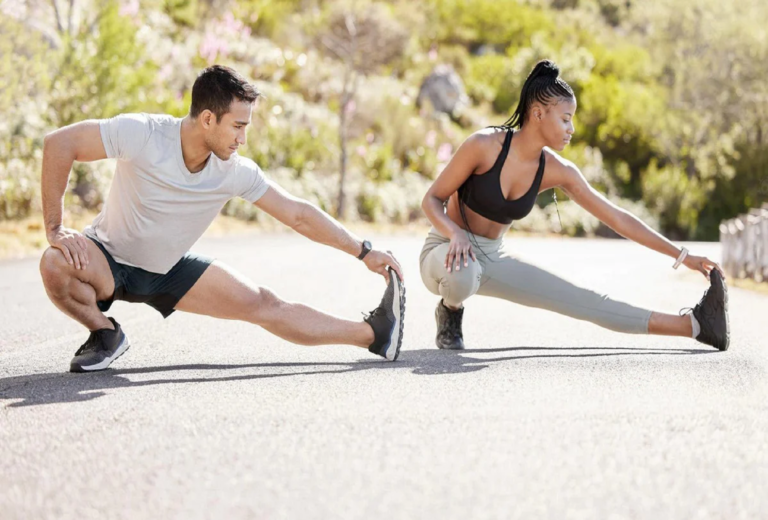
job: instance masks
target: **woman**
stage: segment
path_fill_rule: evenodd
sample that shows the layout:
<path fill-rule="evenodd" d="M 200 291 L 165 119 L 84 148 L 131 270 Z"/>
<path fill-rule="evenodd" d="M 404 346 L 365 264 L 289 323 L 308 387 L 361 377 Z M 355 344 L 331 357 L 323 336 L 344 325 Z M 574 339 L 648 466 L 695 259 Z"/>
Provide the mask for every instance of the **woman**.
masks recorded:
<path fill-rule="evenodd" d="M 420 257 L 421 276 L 428 290 L 442 297 L 436 308 L 437 333 L 436 342 L 440 349 L 464 349 L 461 325 L 464 301 L 475 294 L 497 297 L 528 306 L 543 308 L 621 332 L 691 337 L 722 350 L 729 346 L 728 297 L 720 266 L 709 259 L 688 254 L 687 248 L 680 249 L 629 213 L 615 206 L 590 186 L 577 167 L 554 152 L 564 150 L 574 132 L 573 118 L 576 110 L 576 100 L 570 86 L 559 77 L 559 69 L 553 62 L 545 60 L 538 63 L 527 78 L 515 113 L 504 125 L 477 131 L 465 141 L 425 195 L 422 206 L 432 225 Z M 503 237 L 513 221 L 521 219 L 531 212 L 538 193 L 560 187 L 577 203 L 622 236 L 675 259 L 674 268 L 682 264 L 705 275 L 711 284 L 701 301 L 688 314 L 668 315 L 632 306 L 579 287 L 541 269 L 517 259 L 503 248 Z"/>

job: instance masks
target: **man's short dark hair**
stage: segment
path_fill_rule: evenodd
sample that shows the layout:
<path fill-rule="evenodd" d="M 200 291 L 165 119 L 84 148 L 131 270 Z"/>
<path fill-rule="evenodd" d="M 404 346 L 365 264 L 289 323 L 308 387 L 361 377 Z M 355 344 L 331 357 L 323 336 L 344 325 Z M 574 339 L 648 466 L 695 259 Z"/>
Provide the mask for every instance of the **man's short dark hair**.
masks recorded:
<path fill-rule="evenodd" d="M 190 117 L 195 118 L 203 111 L 207 109 L 216 115 L 217 123 L 221 120 L 222 116 L 228 112 L 232 101 L 236 99 L 242 101 L 252 103 L 260 96 L 260 92 L 237 72 L 229 67 L 218 65 L 214 65 L 203 70 L 198 76 L 192 88 L 192 98 L 190 110 Z"/>

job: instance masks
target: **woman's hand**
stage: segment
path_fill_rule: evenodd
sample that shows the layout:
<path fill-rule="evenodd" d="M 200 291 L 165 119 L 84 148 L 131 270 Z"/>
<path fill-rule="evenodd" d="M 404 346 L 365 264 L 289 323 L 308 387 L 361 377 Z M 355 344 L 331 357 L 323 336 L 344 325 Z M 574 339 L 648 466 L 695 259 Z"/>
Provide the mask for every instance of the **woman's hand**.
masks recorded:
<path fill-rule="evenodd" d="M 719 265 L 705 257 L 691 255 L 689 254 L 682 263 L 690 269 L 701 272 L 708 281 L 711 269 L 717 269 L 725 280 L 725 273 Z"/>
<path fill-rule="evenodd" d="M 466 233 L 462 231 L 453 235 L 451 239 L 448 252 L 446 256 L 445 263 L 446 270 L 450 273 L 454 269 L 460 271 L 463 256 L 463 263 L 464 267 L 468 267 L 468 262 L 470 257 L 476 262 L 476 257 L 469 239 Z"/>

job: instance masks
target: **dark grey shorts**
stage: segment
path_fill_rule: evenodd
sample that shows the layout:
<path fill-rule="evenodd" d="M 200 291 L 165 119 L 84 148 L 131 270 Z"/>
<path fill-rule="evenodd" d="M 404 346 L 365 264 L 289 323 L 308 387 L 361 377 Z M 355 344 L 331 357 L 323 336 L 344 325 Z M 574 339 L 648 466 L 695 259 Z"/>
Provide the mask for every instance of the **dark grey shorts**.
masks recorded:
<path fill-rule="evenodd" d="M 96 244 L 105 256 L 109 264 L 115 282 L 115 291 L 111 299 L 97 302 L 98 308 L 105 313 L 111 306 L 114 300 L 120 300 L 137 303 L 145 303 L 156 309 L 166 318 L 174 312 L 174 307 L 193 286 L 213 261 L 210 257 L 188 253 L 176 263 L 168 273 L 164 274 L 152 273 L 137 267 L 128 266 L 116 262 L 100 242 L 88 236 Z"/>

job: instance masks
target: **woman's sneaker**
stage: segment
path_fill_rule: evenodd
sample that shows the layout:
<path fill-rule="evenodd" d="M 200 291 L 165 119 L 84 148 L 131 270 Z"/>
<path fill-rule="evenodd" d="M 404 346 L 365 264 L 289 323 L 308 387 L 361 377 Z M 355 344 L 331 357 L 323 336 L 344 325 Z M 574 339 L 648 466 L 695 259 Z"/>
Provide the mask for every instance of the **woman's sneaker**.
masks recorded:
<path fill-rule="evenodd" d="M 695 340 L 723 351 L 728 350 L 730 339 L 730 333 L 728 311 L 728 291 L 722 276 L 718 270 L 714 269 L 710 273 L 710 287 L 696 306 L 692 309 L 693 315 L 699 323 L 701 330 Z"/>
<path fill-rule="evenodd" d="M 70 372 L 83 372 L 104 370 L 115 360 L 127 350 L 130 346 L 127 338 L 120 326 L 113 318 L 108 318 L 114 325 L 114 330 L 108 329 L 101 329 L 91 332 L 87 340 L 75 354 L 70 365 Z"/>
<path fill-rule="evenodd" d="M 464 349 L 463 335 L 462 330 L 462 320 L 464 311 L 463 307 L 457 310 L 452 310 L 445 306 L 442 298 L 439 302 L 435 311 L 435 316 L 437 329 L 436 340 L 436 344 L 439 349 L 456 350 L 460 350 Z"/>
<path fill-rule="evenodd" d="M 370 325 L 374 332 L 374 341 L 367 350 L 394 362 L 398 357 L 402 342 L 405 307 L 405 289 L 399 277 L 394 270 L 388 268 L 390 281 L 386 289 L 383 297 L 378 307 L 365 317 L 364 321 Z"/>

